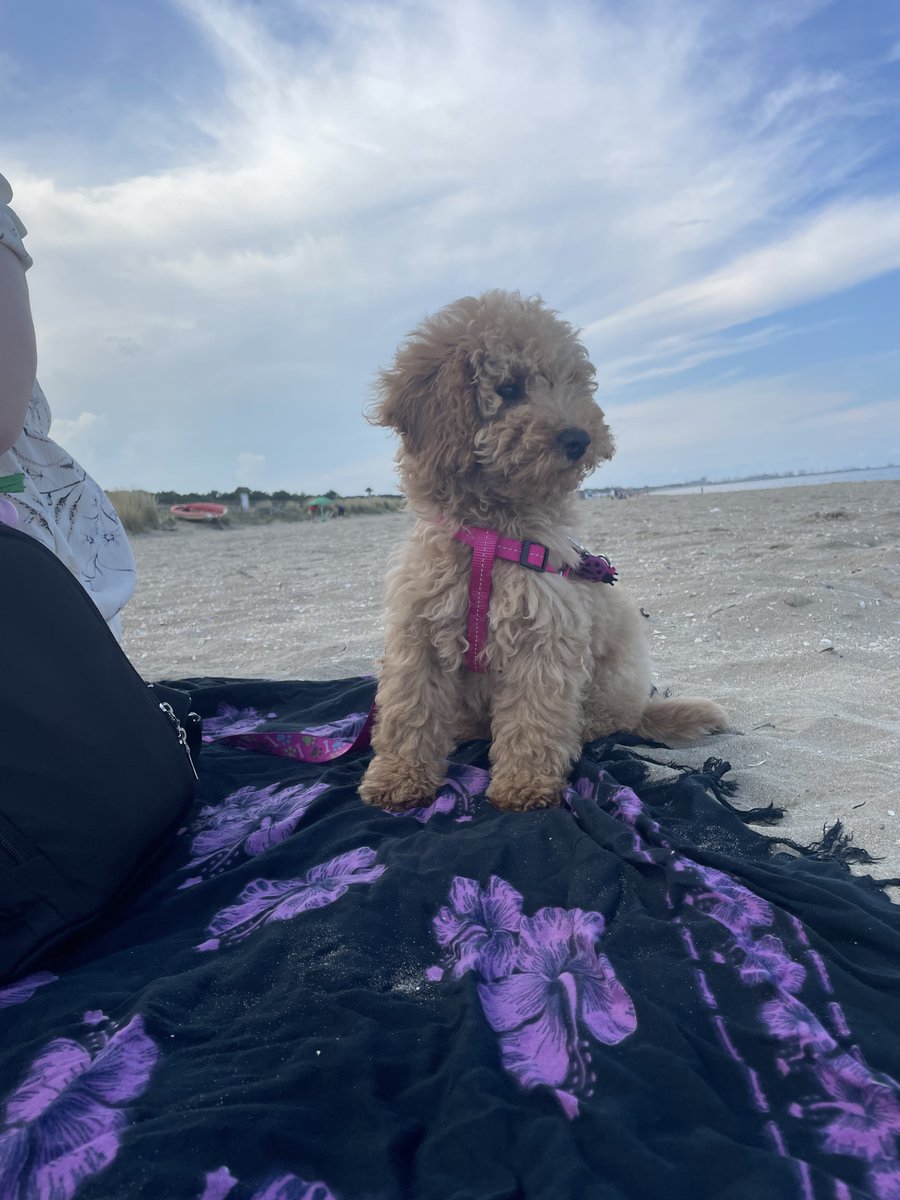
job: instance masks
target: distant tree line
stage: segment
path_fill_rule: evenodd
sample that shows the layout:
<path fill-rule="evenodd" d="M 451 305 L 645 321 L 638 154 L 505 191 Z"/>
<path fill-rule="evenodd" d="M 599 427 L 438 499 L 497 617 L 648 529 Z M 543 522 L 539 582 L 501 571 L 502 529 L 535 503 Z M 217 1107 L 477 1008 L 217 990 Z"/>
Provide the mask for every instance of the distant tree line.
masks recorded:
<path fill-rule="evenodd" d="M 159 503 L 168 506 L 179 504 L 197 502 L 212 502 L 236 505 L 240 503 L 240 495 L 246 492 L 251 502 L 261 502 L 282 503 L 291 501 L 302 503 L 311 499 L 316 495 L 323 495 L 333 501 L 339 499 L 363 499 L 362 495 L 342 498 L 334 489 L 323 493 L 295 493 L 284 490 L 269 492 L 240 487 L 228 492 L 215 490 L 202 493 L 196 492 L 184 493 L 168 490 L 155 493 Z M 365 496 L 370 497 L 374 494 L 371 488 L 365 488 Z M 401 499 L 398 495 L 384 494 L 393 499 Z"/>

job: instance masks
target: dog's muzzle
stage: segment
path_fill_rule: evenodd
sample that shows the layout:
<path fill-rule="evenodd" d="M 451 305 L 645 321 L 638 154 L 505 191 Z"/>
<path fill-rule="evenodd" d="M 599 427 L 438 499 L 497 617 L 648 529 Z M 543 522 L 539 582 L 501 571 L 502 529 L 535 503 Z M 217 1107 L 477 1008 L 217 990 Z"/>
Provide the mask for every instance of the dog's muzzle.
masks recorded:
<path fill-rule="evenodd" d="M 574 462 L 583 456 L 591 442 L 591 437 L 587 432 L 579 428 L 574 427 L 563 430 L 556 435 L 556 443 L 570 461 Z"/>

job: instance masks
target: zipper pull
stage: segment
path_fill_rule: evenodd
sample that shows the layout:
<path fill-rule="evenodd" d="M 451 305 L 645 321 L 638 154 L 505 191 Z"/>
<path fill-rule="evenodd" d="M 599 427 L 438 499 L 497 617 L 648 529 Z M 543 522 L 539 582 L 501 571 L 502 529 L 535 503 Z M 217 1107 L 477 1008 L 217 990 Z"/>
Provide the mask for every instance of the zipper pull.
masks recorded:
<path fill-rule="evenodd" d="M 187 735 L 171 705 L 167 702 L 159 702 L 158 706 L 163 713 L 167 716 L 174 726 L 177 738 L 185 753 L 192 770 L 195 780 L 200 780 L 191 754 L 187 739 Z"/>

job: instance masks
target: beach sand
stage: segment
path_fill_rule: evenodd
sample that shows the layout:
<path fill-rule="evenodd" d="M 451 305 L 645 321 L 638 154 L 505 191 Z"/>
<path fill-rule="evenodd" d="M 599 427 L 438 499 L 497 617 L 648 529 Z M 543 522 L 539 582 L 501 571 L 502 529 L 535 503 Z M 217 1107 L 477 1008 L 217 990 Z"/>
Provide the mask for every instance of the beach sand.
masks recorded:
<path fill-rule="evenodd" d="M 869 871 L 882 878 L 900 873 L 900 482 L 864 482 L 692 495 L 638 496 L 627 501 L 589 500 L 578 503 L 580 541 L 609 556 L 645 614 L 658 687 L 712 697 L 727 707 L 734 730 L 667 757 L 698 766 L 710 755 L 731 761 L 742 808 L 775 803 L 788 811 L 777 832 L 807 844 L 839 818 L 858 844 L 883 860 Z M 321 679 L 372 672 L 382 644 L 381 585 L 391 550 L 405 537 L 411 517 L 393 514 L 314 522 L 219 528 L 185 526 L 132 539 L 139 572 L 138 591 L 124 614 L 123 646 L 147 680 L 201 675 Z"/>

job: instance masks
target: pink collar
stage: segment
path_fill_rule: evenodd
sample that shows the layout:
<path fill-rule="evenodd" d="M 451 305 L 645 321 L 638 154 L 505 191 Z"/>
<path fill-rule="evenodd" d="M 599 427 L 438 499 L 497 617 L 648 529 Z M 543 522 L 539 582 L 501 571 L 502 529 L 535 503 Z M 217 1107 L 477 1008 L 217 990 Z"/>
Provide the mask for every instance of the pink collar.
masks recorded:
<path fill-rule="evenodd" d="M 470 545 L 473 550 L 470 578 L 467 630 L 468 649 L 466 655 L 466 666 L 476 673 L 487 673 L 483 655 L 488 635 L 488 615 L 494 561 L 498 558 L 517 563 L 532 570 L 559 575 L 567 579 L 573 572 L 575 577 L 595 582 L 615 583 L 617 571 L 603 555 L 591 555 L 577 543 L 571 543 L 579 553 L 581 561 L 576 569 L 566 565 L 557 569 L 549 565 L 549 548 L 537 542 L 501 537 L 498 531 L 474 527 L 462 527 L 453 536 L 454 540 Z"/>

